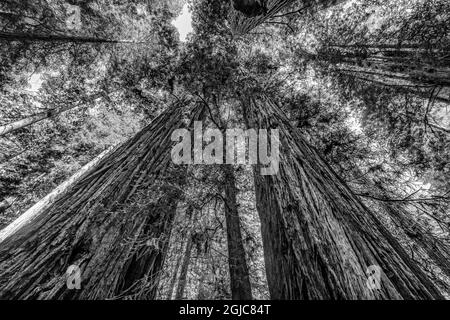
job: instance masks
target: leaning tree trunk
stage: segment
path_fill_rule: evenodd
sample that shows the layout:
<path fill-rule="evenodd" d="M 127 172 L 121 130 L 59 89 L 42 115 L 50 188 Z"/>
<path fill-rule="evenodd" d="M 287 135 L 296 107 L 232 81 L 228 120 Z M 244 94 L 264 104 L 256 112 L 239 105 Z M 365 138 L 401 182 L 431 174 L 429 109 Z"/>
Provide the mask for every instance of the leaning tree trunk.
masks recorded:
<path fill-rule="evenodd" d="M 29 126 L 33 124 L 52 117 L 69 109 L 70 108 L 62 108 L 62 109 L 55 112 L 52 110 L 47 111 L 38 113 L 24 119 L 19 120 L 2 126 L 0 126 L 0 136 L 2 136 L 9 133 Z"/>
<path fill-rule="evenodd" d="M 404 207 L 404 202 L 390 201 L 390 197 L 388 193 L 382 185 L 373 182 L 369 179 L 363 176 L 360 180 L 369 188 L 370 192 L 376 195 L 370 200 L 380 199 L 378 201 L 395 224 L 400 227 L 411 240 L 419 247 L 421 247 L 428 256 L 442 271 L 446 275 L 450 278 L 450 248 L 441 241 L 435 237 L 418 222 L 413 217 Z"/>
<path fill-rule="evenodd" d="M 244 116 L 249 127 L 260 128 L 278 128 L 281 142 L 279 173 L 271 176 L 262 176 L 259 171 L 260 166 L 255 167 L 255 181 L 257 208 L 260 216 L 268 283 L 272 299 L 431 299 L 442 298 L 440 293 L 370 210 L 365 207 L 356 195 L 352 193 L 346 184 L 306 141 L 298 131 L 292 126 L 276 104 L 264 96 L 249 98 L 249 103 L 244 103 Z M 367 281 L 374 279 L 366 274 L 370 266 L 378 266 L 382 270 L 379 289 L 368 285 Z"/>
<path fill-rule="evenodd" d="M 198 288 L 197 292 L 197 296 L 196 299 L 199 300 L 206 300 L 204 299 L 208 296 L 205 293 L 205 287 L 204 285 L 206 277 L 206 274 L 207 273 L 203 272 L 199 280 Z"/>
<path fill-rule="evenodd" d="M 30 223 L 3 241 L 0 250 L 0 299 L 64 299 L 155 298 L 161 268 L 164 260 L 171 227 L 177 204 L 183 193 L 178 185 L 183 183 L 186 169 L 172 164 L 170 153 L 172 129 L 182 126 L 181 105 L 173 105 L 138 134 L 113 152 L 93 168 L 68 191 Z M 70 291 L 66 281 L 66 272 L 70 266 L 77 266 L 81 272 L 81 289 Z"/>
<path fill-rule="evenodd" d="M 239 217 L 238 212 L 236 194 L 236 186 L 234 170 L 232 166 L 228 165 L 223 165 L 224 181 L 225 197 L 224 202 L 227 231 L 228 251 L 228 256 L 230 276 L 231 292 L 233 300 L 252 300 L 252 294 L 248 268 L 246 260 L 245 251 L 243 244 Z"/>
<path fill-rule="evenodd" d="M 66 192 L 91 169 L 99 164 L 107 154 L 113 151 L 116 146 L 113 146 L 104 151 L 90 162 L 84 166 L 50 193 L 35 204 L 6 227 L 0 231 L 0 244 L 7 238 L 11 236 L 16 232 L 28 224 L 32 223 L 34 218 L 38 216 L 45 210 L 49 209 L 54 203 L 56 199 Z"/>
<path fill-rule="evenodd" d="M 23 119 L 4 125 L 0 126 L 0 136 L 2 136 L 20 129 L 27 127 L 31 125 L 47 119 L 53 118 L 65 112 L 69 111 L 78 107 L 80 107 L 80 103 L 75 104 L 59 108 L 50 109 L 43 112 L 37 113 Z M 96 94 L 86 99 L 80 101 L 85 103 L 94 100 L 102 96 L 100 94 Z"/>

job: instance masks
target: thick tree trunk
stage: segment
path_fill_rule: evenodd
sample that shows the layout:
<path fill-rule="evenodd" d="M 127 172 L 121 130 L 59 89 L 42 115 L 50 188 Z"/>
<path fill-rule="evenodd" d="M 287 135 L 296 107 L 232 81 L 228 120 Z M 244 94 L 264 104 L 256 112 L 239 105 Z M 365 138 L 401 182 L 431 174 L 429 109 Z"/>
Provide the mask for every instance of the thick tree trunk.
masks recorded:
<path fill-rule="evenodd" d="M 245 103 L 244 115 L 249 126 L 255 128 L 279 128 L 281 141 L 280 166 L 278 175 L 260 176 L 259 167 L 255 167 L 255 180 L 257 207 L 261 221 L 268 283 L 272 299 L 437 299 L 442 298 L 440 293 L 370 210 L 365 207 L 357 196 L 353 194 L 343 180 L 338 177 L 333 170 L 303 138 L 301 134 L 292 126 L 276 104 L 266 97 L 260 96 Z M 379 291 L 367 284 L 368 276 L 366 272 L 370 266 L 378 266 L 382 269 Z"/>
<path fill-rule="evenodd" d="M 137 135 L 118 148 L 87 173 L 67 192 L 60 197 L 47 209 L 42 211 L 33 221 L 4 240 L 0 249 L 0 299 L 64 299 L 155 298 L 156 290 L 177 203 L 183 193 L 178 186 L 184 182 L 185 168 L 172 165 L 170 152 L 172 130 L 182 125 L 180 105 L 171 107 Z M 81 288 L 70 290 L 66 282 L 66 272 L 70 266 L 77 266 L 81 272 Z"/>
<path fill-rule="evenodd" d="M 179 300 L 183 299 L 185 289 L 187 281 L 187 275 L 191 259 L 191 255 L 193 246 L 193 236 L 192 232 L 190 232 L 186 246 L 181 269 L 176 293 L 175 300 Z"/>
<path fill-rule="evenodd" d="M 223 165 L 225 197 L 225 201 L 224 205 L 227 230 L 228 254 L 230 277 L 232 300 L 252 300 L 252 294 L 248 268 L 246 260 L 245 251 L 243 244 L 239 216 L 238 214 L 235 176 L 233 167 L 229 165 Z"/>

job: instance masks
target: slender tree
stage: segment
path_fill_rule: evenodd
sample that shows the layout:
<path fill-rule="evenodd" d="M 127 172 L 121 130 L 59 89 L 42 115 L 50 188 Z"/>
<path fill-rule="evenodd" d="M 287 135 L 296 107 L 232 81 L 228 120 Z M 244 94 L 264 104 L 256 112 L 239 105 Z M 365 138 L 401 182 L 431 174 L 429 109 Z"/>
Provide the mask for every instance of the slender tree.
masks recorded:
<path fill-rule="evenodd" d="M 53 118 L 63 113 L 71 110 L 80 106 L 82 103 L 77 103 L 70 105 L 59 108 L 50 109 L 45 111 L 34 114 L 26 118 L 4 125 L 0 126 L 0 136 L 2 136 L 20 129 L 27 127 L 31 125 L 47 119 Z M 85 103 L 90 102 L 96 99 L 101 97 L 101 94 L 97 94 L 82 100 Z"/>
<path fill-rule="evenodd" d="M 176 279 L 177 281 L 178 272 L 180 268 L 182 260 L 182 255 L 178 255 L 175 266 L 173 272 L 171 276 L 171 280 L 170 281 L 166 299 L 169 300 L 171 300 L 175 289 Z M 181 248 L 179 249 L 182 249 L 182 245 Z"/>
<path fill-rule="evenodd" d="M 54 190 L 49 194 L 34 205 L 24 213 L 5 228 L 0 231 L 0 243 L 5 239 L 11 236 L 26 225 L 32 223 L 32 220 L 37 216 L 44 210 L 48 209 L 53 203 L 55 199 L 59 197 L 66 192 L 81 178 L 92 168 L 96 166 L 104 157 L 114 149 L 114 147 L 110 147 L 99 155 L 94 159 L 83 167 L 66 181 L 60 185 Z"/>

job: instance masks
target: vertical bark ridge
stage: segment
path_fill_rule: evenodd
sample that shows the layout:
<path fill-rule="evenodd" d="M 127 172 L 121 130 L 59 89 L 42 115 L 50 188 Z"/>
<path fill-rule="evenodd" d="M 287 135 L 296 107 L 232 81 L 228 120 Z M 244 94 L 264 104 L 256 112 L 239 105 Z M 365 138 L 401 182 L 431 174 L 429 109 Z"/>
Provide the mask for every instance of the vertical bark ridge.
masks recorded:
<path fill-rule="evenodd" d="M 182 197 L 182 191 L 174 186 L 184 183 L 185 168 L 173 165 L 170 160 L 171 136 L 173 129 L 183 127 L 182 104 L 174 104 L 134 137 L 119 147 L 92 169 L 65 194 L 31 223 L 6 239 L 0 249 L 0 298 L 7 299 L 105 299 L 133 297 L 154 299 L 160 270 L 164 259 L 166 244 L 178 200 Z M 66 286 L 66 270 L 71 264 L 81 268 L 81 290 L 68 290 Z"/>
<path fill-rule="evenodd" d="M 279 128 L 281 145 L 280 156 L 280 168 L 277 175 L 263 177 L 259 173 L 259 167 L 255 167 L 255 180 L 257 207 L 261 220 L 268 281 L 272 299 L 430 299 L 443 298 L 438 290 L 410 258 L 395 239 L 377 219 L 350 190 L 343 180 L 337 176 L 333 170 L 290 124 L 277 105 L 265 96 L 257 96 L 244 103 L 244 116 L 249 127 L 260 128 Z M 367 267 L 377 265 L 382 269 L 381 286 L 380 290 L 370 290 L 367 285 Z"/>

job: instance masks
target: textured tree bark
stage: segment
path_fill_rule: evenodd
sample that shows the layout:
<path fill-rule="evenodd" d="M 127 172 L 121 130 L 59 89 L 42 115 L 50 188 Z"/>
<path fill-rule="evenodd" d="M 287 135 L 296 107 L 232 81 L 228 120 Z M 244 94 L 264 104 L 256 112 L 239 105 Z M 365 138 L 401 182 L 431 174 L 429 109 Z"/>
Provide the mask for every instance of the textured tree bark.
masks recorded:
<path fill-rule="evenodd" d="M 67 106 L 57 109 L 50 109 L 43 112 L 37 113 L 28 117 L 24 119 L 19 120 L 12 123 L 0 126 L 0 136 L 4 135 L 29 126 L 38 122 L 55 117 L 62 113 L 76 108 L 81 106 L 79 103 Z M 96 94 L 81 101 L 85 103 L 89 102 L 101 97 L 101 94 Z"/>
<path fill-rule="evenodd" d="M 190 232 L 186 246 L 182 265 L 180 273 L 180 275 L 176 293 L 175 300 L 179 300 L 183 299 L 185 289 L 187 280 L 187 275 L 190 263 L 193 244 L 193 236 L 192 232 Z"/>
<path fill-rule="evenodd" d="M 167 295 L 166 299 L 169 300 L 171 300 L 173 295 L 178 274 L 179 269 L 181 264 L 182 257 L 180 254 L 177 259 L 177 261 L 170 281 Z"/>
<path fill-rule="evenodd" d="M 281 112 L 278 106 L 266 97 L 256 95 L 244 103 L 244 116 L 249 127 L 258 128 L 278 128 L 280 132 L 280 167 L 277 175 L 260 176 L 259 167 L 255 167 L 255 182 L 257 206 L 261 221 L 268 283 L 272 299 L 438 299 L 443 298 L 440 293 L 375 216 L 350 190 L 346 184 L 306 141 Z M 381 267 L 380 290 L 372 290 L 367 284 L 367 268 L 372 265 Z"/>
<path fill-rule="evenodd" d="M 179 185 L 184 182 L 185 168 L 172 164 L 170 152 L 172 130 L 183 125 L 180 105 L 173 105 L 138 134 L 118 148 L 87 173 L 67 192 L 60 197 L 29 224 L 4 240 L 0 249 L 0 299 L 62 299 L 155 298 L 159 275 L 164 259 L 170 231 L 178 200 L 183 196 Z M 78 266 L 81 271 L 81 289 L 69 291 L 66 280 L 66 272 L 70 266 Z"/>
<path fill-rule="evenodd" d="M 197 295 L 197 300 L 206 300 L 204 299 L 208 297 L 207 296 L 204 284 L 205 282 L 206 276 L 206 272 L 203 272 L 199 280 Z"/>
<path fill-rule="evenodd" d="M 227 230 L 228 252 L 231 292 L 233 300 L 252 300 L 252 294 L 248 268 L 246 260 L 245 251 L 243 244 L 239 217 L 238 212 L 236 194 L 236 185 L 234 171 L 233 167 L 229 165 L 223 165 L 225 197 L 225 214 Z"/>
<path fill-rule="evenodd" d="M 167 300 L 171 300 L 175 289 L 175 285 L 178 279 L 178 283 L 175 300 L 182 299 L 184 291 L 184 288 L 186 284 L 187 270 L 189 264 L 190 255 L 192 250 L 193 240 L 192 241 L 193 224 L 195 222 L 197 215 L 197 211 L 195 211 L 193 206 L 189 205 L 186 210 L 184 214 L 185 224 L 180 228 L 188 228 L 188 242 L 186 245 L 186 251 L 189 247 L 189 252 L 185 251 L 185 255 L 177 254 L 177 260 L 171 280 L 169 284 L 169 287 L 167 295 Z M 180 241 L 179 249 L 175 251 L 175 254 L 182 251 L 185 244 L 183 241 Z M 178 293 L 181 290 L 181 297 L 177 299 Z M 183 240 L 186 234 L 182 232 L 181 236 Z M 189 259 L 186 261 L 186 255 L 189 254 Z M 180 283 L 182 283 L 183 288 L 180 289 Z M 178 277 L 179 271 L 181 266 L 180 276 Z M 189 241 L 191 242 L 189 245 Z"/>
<path fill-rule="evenodd" d="M 14 122 L 6 125 L 0 126 L 0 136 L 2 136 L 6 134 L 23 128 L 29 126 L 33 124 L 52 117 L 63 112 L 68 110 L 70 108 L 64 108 L 57 111 L 47 111 L 35 114 L 27 118 L 20 120 Z"/>
<path fill-rule="evenodd" d="M 430 259 L 441 269 L 443 273 L 450 277 L 450 248 L 437 239 L 420 225 L 404 207 L 403 203 L 398 202 L 380 201 L 386 212 L 395 223 L 398 226 L 404 231 L 407 236 L 426 252 Z M 389 193 L 380 185 L 371 181 L 368 178 L 364 177 L 360 179 L 379 199 L 389 199 Z"/>

